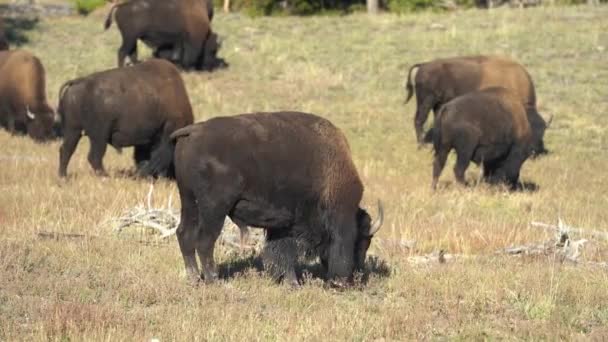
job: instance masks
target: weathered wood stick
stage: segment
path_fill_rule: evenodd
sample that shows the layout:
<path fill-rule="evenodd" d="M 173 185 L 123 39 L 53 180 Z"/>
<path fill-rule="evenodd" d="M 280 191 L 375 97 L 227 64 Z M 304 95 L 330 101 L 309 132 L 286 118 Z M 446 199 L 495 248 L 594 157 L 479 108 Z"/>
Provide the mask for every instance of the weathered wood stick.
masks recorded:
<path fill-rule="evenodd" d="M 565 225 L 561 226 L 548 224 L 540 222 L 534 222 L 530 222 L 531 226 L 547 229 L 551 229 L 561 231 L 565 231 L 569 233 L 573 233 L 608 240 L 608 232 L 605 232 L 593 230 L 588 230 L 572 227 Z"/>
<path fill-rule="evenodd" d="M 38 237 L 46 239 L 53 239 L 58 240 L 61 238 L 76 239 L 85 238 L 85 235 L 81 234 L 64 233 L 40 231 L 37 233 Z"/>

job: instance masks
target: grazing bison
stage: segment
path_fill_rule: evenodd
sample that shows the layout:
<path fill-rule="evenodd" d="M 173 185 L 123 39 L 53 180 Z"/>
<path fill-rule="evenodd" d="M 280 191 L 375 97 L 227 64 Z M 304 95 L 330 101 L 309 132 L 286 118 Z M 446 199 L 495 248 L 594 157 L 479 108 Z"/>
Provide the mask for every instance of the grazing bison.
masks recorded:
<path fill-rule="evenodd" d="M 433 61 L 413 65 L 409 70 L 406 85 L 406 103 L 410 100 L 414 92 L 411 74 L 414 69 L 418 69 L 415 78 L 415 90 L 417 101 L 417 105 L 414 123 L 418 143 L 431 142 L 423 138 L 423 126 L 431 109 L 437 114 L 443 105 L 458 96 L 474 91 L 494 86 L 500 86 L 511 90 L 517 98 L 526 108 L 528 119 L 539 140 L 534 141 L 533 152 L 537 154 L 546 153 L 543 141 L 544 130 L 549 126 L 536 110 L 536 98 L 534 84 L 529 74 L 523 66 L 516 62 L 504 57 L 490 56 L 467 56 L 433 60 Z"/>
<path fill-rule="evenodd" d="M 43 141 L 51 139 L 60 134 L 58 119 L 53 109 L 48 103 L 46 97 L 45 70 L 40 60 L 29 52 L 22 50 L 11 50 L 9 51 L 0 51 L 0 124 L 13 134 L 27 134 L 37 141 Z"/>
<path fill-rule="evenodd" d="M 442 107 L 434 122 L 433 131 L 434 159 L 432 189 L 436 188 L 437 182 L 450 151 L 455 148 L 457 155 L 457 159 L 454 171 L 457 182 L 465 183 L 464 175 L 470 161 L 483 165 L 483 178 L 491 183 L 505 182 L 513 188 L 517 185 L 521 166 L 530 155 L 532 151 L 533 133 L 527 119 L 526 110 L 516 94 L 505 88 L 499 87 L 491 87 L 483 90 L 472 92 L 453 99 Z"/>
<path fill-rule="evenodd" d="M 381 226 L 383 216 L 380 203 L 380 217 L 373 223 L 367 212 L 359 207 L 363 192 L 363 186 L 353 163 L 348 143 L 342 132 L 328 121 L 315 115 L 295 112 L 245 114 L 229 117 L 218 117 L 177 130 L 170 136 L 176 140 L 175 153 L 175 170 L 182 206 L 180 223 L 177 234 L 187 273 L 191 278 L 199 279 L 195 250 L 202 264 L 202 279 L 212 281 L 218 277 L 213 257 L 214 245 L 222 229 L 226 215 L 240 226 L 247 225 L 266 229 L 266 242 L 262 257 L 265 267 L 277 279 L 282 279 L 294 285 L 298 283 L 295 267 L 298 256 L 318 256 L 326 267 L 328 279 L 337 285 L 352 278 L 353 270 L 363 268 L 367 250 L 373 236 Z"/>
<path fill-rule="evenodd" d="M 5 32 L 4 22 L 1 16 L 0 18 L 0 51 L 5 50 L 9 50 L 9 46 L 7 38 Z"/>
<path fill-rule="evenodd" d="M 103 71 L 65 83 L 60 89 L 58 110 L 62 119 L 64 138 L 60 151 L 59 176 L 65 178 L 69 161 L 84 131 L 90 141 L 88 160 L 97 174 L 106 175 L 102 161 L 108 143 L 118 149 L 128 146 L 134 146 L 134 157 L 139 173 L 145 176 L 172 175 L 173 146 L 168 136 L 175 130 L 193 122 L 192 110 L 185 87 L 177 68 L 167 61 L 154 58 L 134 66 Z"/>
<path fill-rule="evenodd" d="M 211 31 L 211 19 L 214 11 L 211 0 L 132 0 L 127 2 L 116 4 L 110 10 L 105 23 L 106 30 L 111 26 L 113 13 L 122 38 L 122 44 L 118 51 L 118 66 L 122 67 L 128 55 L 132 63 L 137 63 L 137 39 L 141 40 L 153 50 L 154 57 L 167 59 L 184 68 L 211 69 L 224 65 L 223 61 L 217 58 L 217 51 L 220 45 L 217 35 Z"/>

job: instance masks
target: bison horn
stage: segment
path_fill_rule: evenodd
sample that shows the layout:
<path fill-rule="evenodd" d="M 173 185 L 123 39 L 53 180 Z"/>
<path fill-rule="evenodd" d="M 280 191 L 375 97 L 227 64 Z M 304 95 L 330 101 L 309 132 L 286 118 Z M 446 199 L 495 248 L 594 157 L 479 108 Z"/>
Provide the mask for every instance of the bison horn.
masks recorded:
<path fill-rule="evenodd" d="M 61 117 L 59 113 L 56 108 L 53 108 L 53 114 L 54 122 L 57 123 L 61 123 Z"/>
<path fill-rule="evenodd" d="M 369 236 L 373 236 L 379 230 L 383 223 L 384 217 L 384 212 L 382 203 L 380 199 L 378 199 L 378 216 L 376 220 L 372 223 L 369 233 Z"/>
<path fill-rule="evenodd" d="M 546 127 L 549 128 L 551 124 L 554 117 L 553 113 L 552 115 L 551 113 L 547 121 L 546 122 Z"/>
<path fill-rule="evenodd" d="M 35 118 L 35 114 L 30 111 L 29 109 L 30 108 L 26 106 L 26 113 L 27 117 L 31 119 L 32 120 L 36 119 Z"/>

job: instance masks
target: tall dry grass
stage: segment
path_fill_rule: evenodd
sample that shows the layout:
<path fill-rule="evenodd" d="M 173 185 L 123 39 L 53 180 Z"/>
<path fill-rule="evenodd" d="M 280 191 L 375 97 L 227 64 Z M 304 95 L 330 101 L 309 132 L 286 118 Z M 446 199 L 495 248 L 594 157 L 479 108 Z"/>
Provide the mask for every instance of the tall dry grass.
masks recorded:
<path fill-rule="evenodd" d="M 301 291 L 274 284 L 254 267 L 252 259 L 220 247 L 215 256 L 229 278 L 214 285 L 191 288 L 182 277 L 182 261 L 176 242 L 146 244 L 146 236 L 115 235 L 104 221 L 145 200 L 149 184 L 120 175 L 133 167 L 130 148 L 119 154 L 109 148 L 104 162 L 112 177 L 95 178 L 86 160 L 88 141 L 83 138 L 69 166 L 70 180 L 64 183 L 57 179 L 59 142 L 43 145 L 0 131 L 0 340 L 259 340 L 556 339 L 608 339 L 608 272 L 593 266 L 564 264 L 551 255 L 522 258 L 498 256 L 494 252 L 507 246 L 547 240 L 553 234 L 528 226 L 534 220 L 555 223 L 558 217 L 575 226 L 607 231 L 608 103 L 608 35 L 607 6 L 516 10 L 468 11 L 440 14 L 327 17 L 250 19 L 236 14 L 218 14 L 213 27 L 226 39 L 221 53 L 231 65 L 228 69 L 213 73 L 184 73 L 197 120 L 252 111 L 292 109 L 313 112 L 329 118 L 346 132 L 366 188 L 364 203 L 374 214 L 376 197 L 385 200 L 386 222 L 378 238 L 390 241 L 416 240 L 416 250 L 406 250 L 374 242 L 371 253 L 390 265 L 390 274 L 374 273 L 364 289 L 340 293 L 324 289 L 319 278 L 308 277 Z M 556 117 L 545 139 L 551 155 L 524 164 L 521 180 L 538 185 L 538 190 L 512 193 L 481 184 L 466 188 L 455 185 L 449 161 L 436 194 L 430 190 L 432 154 L 428 149 L 417 150 L 413 132 L 413 103 L 404 106 L 403 80 L 410 64 L 438 57 L 478 53 L 505 54 L 525 64 L 536 82 L 541 110 Z M 120 38 L 115 28 L 103 33 L 101 19 L 66 18 L 42 21 L 36 30 L 26 33 L 31 41 L 23 47 L 39 55 L 47 69 L 48 97 L 56 104 L 58 87 L 68 79 L 114 66 Z M 411 265 L 407 256 L 442 250 L 476 257 L 445 264 Z M 592 240 L 585 249 L 582 261 L 607 261 L 606 242 Z M 164 180 L 156 183 L 154 199 L 163 203 L 177 192 L 175 185 Z M 41 239 L 40 231 L 83 234 L 84 238 Z M 471 165 L 467 177 L 474 182 L 479 169 Z"/>

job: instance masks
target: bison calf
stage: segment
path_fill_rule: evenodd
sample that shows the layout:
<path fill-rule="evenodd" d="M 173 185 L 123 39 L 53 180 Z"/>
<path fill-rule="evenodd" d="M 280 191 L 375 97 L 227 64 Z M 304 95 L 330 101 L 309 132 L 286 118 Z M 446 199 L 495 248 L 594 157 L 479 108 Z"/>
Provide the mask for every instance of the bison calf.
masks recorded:
<path fill-rule="evenodd" d="M 106 175 L 102 161 L 108 143 L 118 149 L 129 146 L 135 146 L 134 159 L 141 175 L 172 175 L 173 146 L 168 137 L 175 130 L 193 122 L 192 110 L 185 87 L 177 68 L 167 61 L 152 59 L 131 67 L 108 70 L 66 82 L 60 89 L 59 113 L 62 119 L 64 138 L 60 151 L 59 177 L 65 177 L 69 161 L 84 131 L 90 141 L 89 162 L 96 173 Z"/>
<path fill-rule="evenodd" d="M 483 178 L 491 183 L 506 182 L 513 188 L 518 182 L 521 166 L 530 155 L 532 150 L 532 133 L 526 114 L 525 108 L 514 94 L 505 88 L 497 87 L 493 87 L 470 93 L 456 98 L 444 105 L 437 116 L 433 129 L 434 160 L 432 188 L 436 188 L 438 180 L 450 151 L 455 148 L 457 155 L 457 161 L 453 171 L 458 182 L 465 183 L 465 172 L 470 162 L 483 165 Z"/>
<path fill-rule="evenodd" d="M 239 224 L 266 229 L 266 243 L 262 256 L 265 266 L 273 276 L 297 285 L 296 262 L 299 255 L 318 256 L 327 268 L 328 278 L 342 284 L 342 280 L 351 279 L 354 270 L 363 267 L 368 247 L 374 234 L 382 224 L 382 209 L 379 218 L 374 224 L 367 212 L 359 207 L 363 192 L 363 186 L 351 157 L 350 149 L 343 133 L 328 121 L 315 115 L 295 112 L 245 114 L 229 117 L 218 117 L 177 130 L 170 136 L 176 140 L 175 155 L 175 172 L 181 200 L 181 221 L 176 233 L 188 276 L 199 279 L 196 251 L 202 265 L 202 278 L 208 282 L 218 278 L 213 256 L 215 242 L 220 234 L 226 215 Z"/>
<path fill-rule="evenodd" d="M 506 57 L 480 55 L 439 59 L 414 65 L 409 70 L 406 85 L 406 103 L 413 95 L 415 90 L 417 105 L 414 122 L 416 137 L 419 143 L 425 142 L 423 131 L 423 126 L 427 119 L 430 110 L 437 114 L 442 106 L 451 100 L 467 93 L 490 87 L 503 87 L 511 91 L 516 99 L 526 108 L 529 121 L 535 137 L 533 152 L 539 154 L 546 152 L 543 141 L 544 131 L 549 125 L 538 113 L 536 107 L 536 97 L 534 84 L 527 70 L 520 64 Z M 412 71 L 417 69 L 414 85 L 412 83 Z"/>
<path fill-rule="evenodd" d="M 48 103 L 46 97 L 45 70 L 40 60 L 35 56 L 24 50 L 12 50 L 8 51 L 0 51 L 0 123 L 10 132 L 14 134 L 26 134 L 38 141 L 44 141 L 55 137 L 60 134 L 58 119 L 53 109 Z"/>

